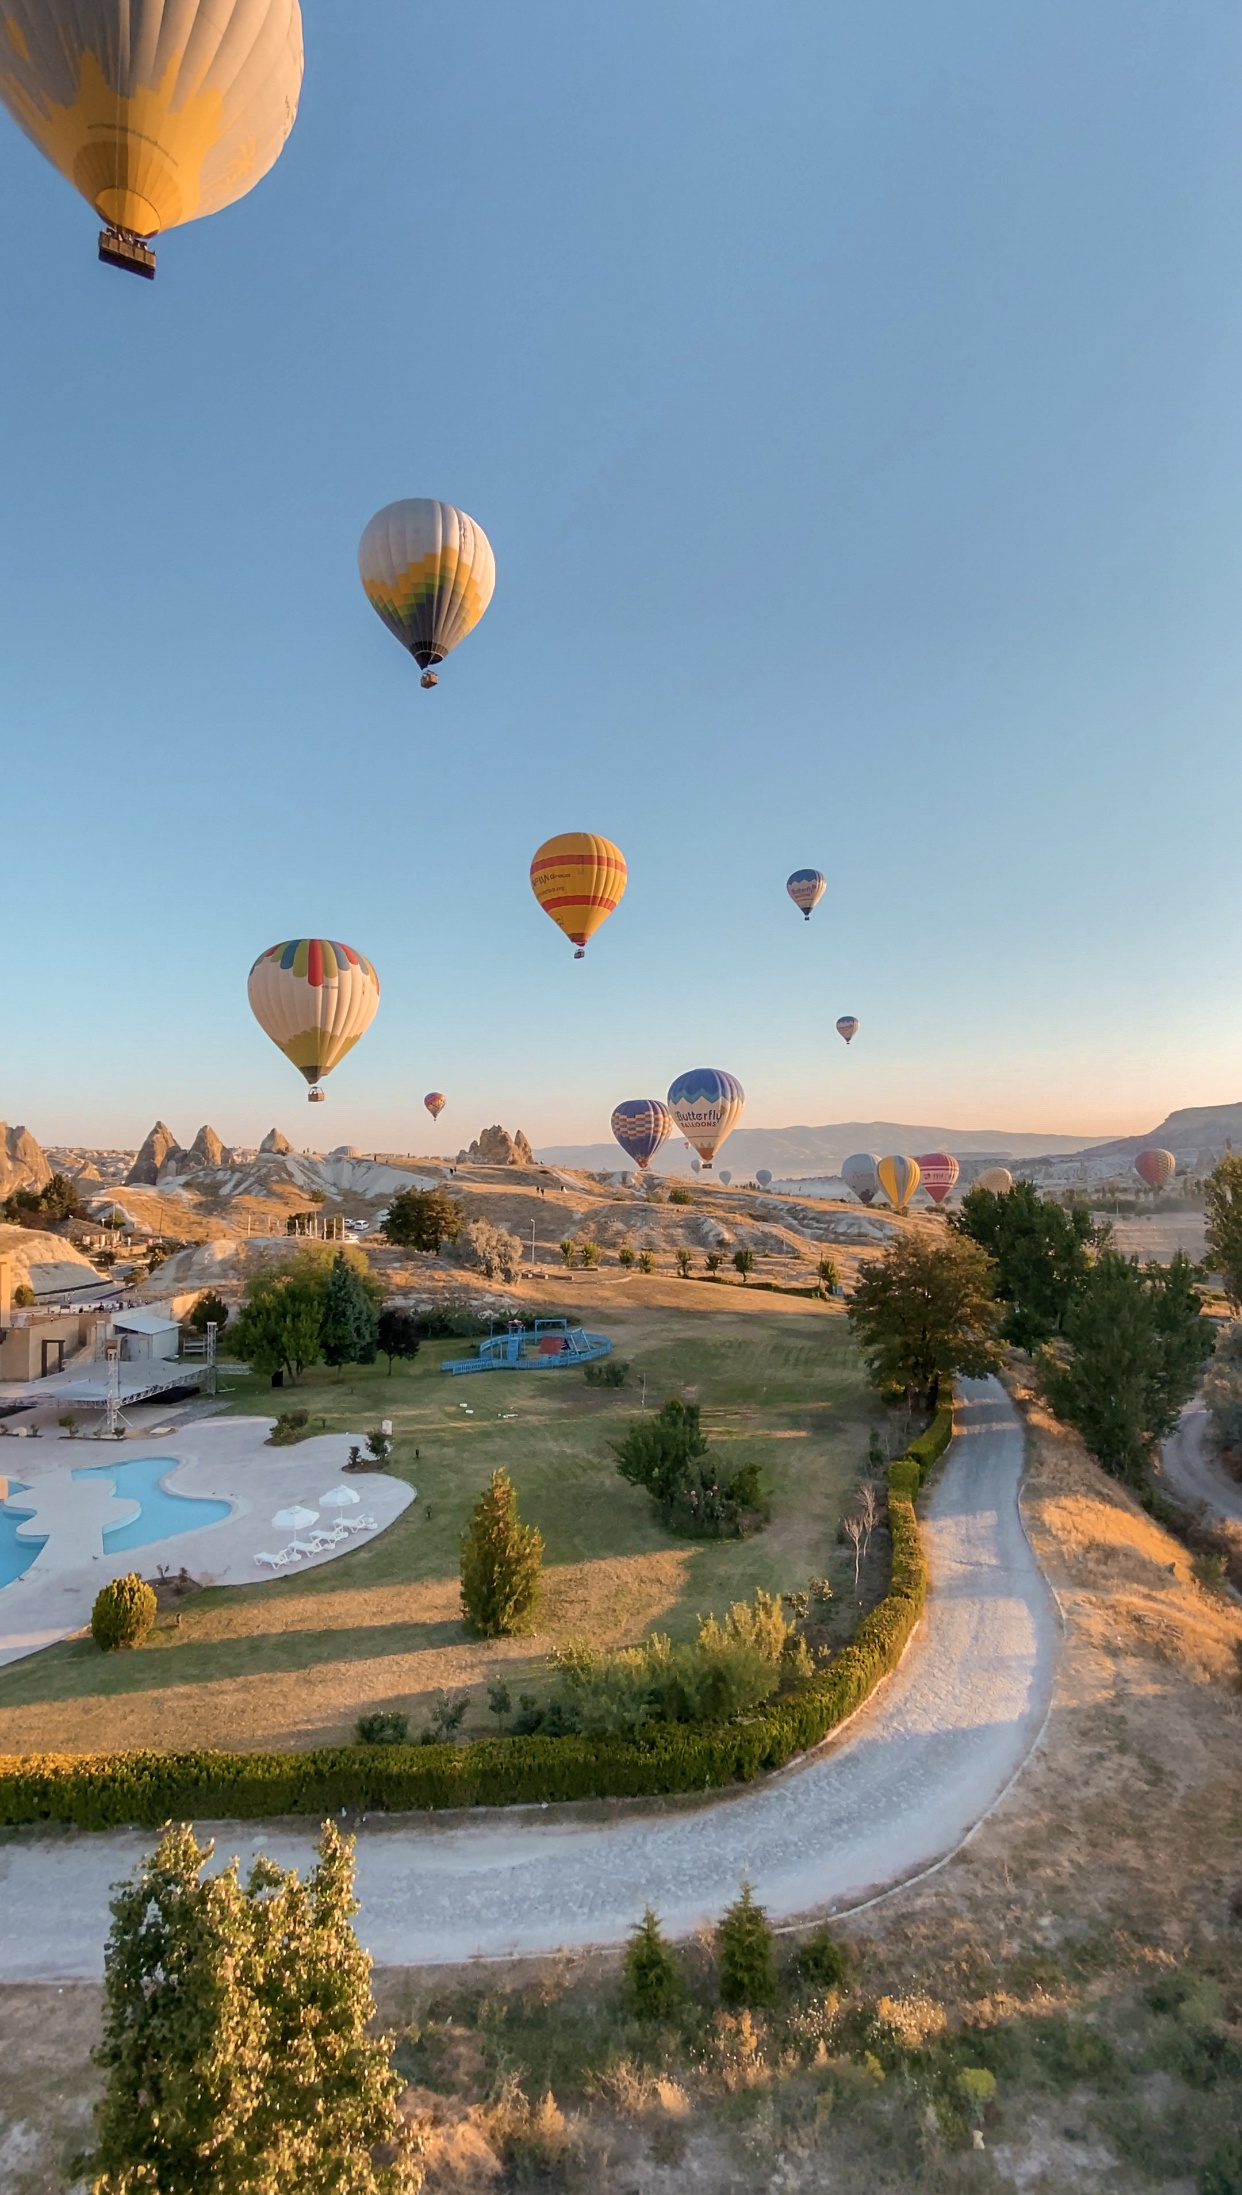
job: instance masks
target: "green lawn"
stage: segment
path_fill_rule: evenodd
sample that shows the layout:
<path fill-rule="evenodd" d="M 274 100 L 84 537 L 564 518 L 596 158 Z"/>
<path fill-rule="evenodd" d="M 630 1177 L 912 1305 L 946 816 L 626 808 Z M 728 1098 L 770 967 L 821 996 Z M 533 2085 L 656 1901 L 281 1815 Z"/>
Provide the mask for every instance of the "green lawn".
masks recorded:
<path fill-rule="evenodd" d="M 438 1370 L 443 1357 L 471 1353 L 462 1341 L 427 1343 L 413 1366 L 307 1373 L 297 1389 L 275 1394 L 266 1380 L 229 1381 L 230 1409 L 241 1413 L 303 1407 L 329 1430 L 358 1432 L 388 1416 L 394 1423 L 393 1471 L 418 1488 L 417 1502 L 369 1546 L 300 1576 L 198 1594 L 137 1653 L 101 1658 L 89 1640 L 69 1641 L 0 1672 L 0 1751 L 141 1744 L 304 1744 L 348 1737 L 359 1711 L 393 1703 L 418 1716 L 440 1689 L 470 1689 L 480 1700 L 489 1673 L 538 1688 L 542 1659 L 552 1641 L 573 1635 L 615 1643 L 651 1628 L 692 1636 L 698 1614 L 764 1587 L 775 1591 L 827 1572 L 844 1577 L 837 1523 L 866 1461 L 868 1430 L 878 1414 L 841 1317 L 772 1308 L 718 1311 L 695 1307 L 625 1306 L 599 1316 L 632 1369 L 623 1390 L 591 1390 L 579 1373 L 493 1374 L 455 1381 Z M 644 1374 L 648 1410 L 676 1394 L 700 1403 L 705 1431 L 738 1462 L 757 1461 L 771 1495 L 772 1523 L 748 1540 L 689 1544 L 669 1537 L 644 1493 L 619 1478 L 610 1446 L 642 1404 Z M 469 1642 L 457 1617 L 458 1540 L 477 1494 L 500 1465 L 517 1485 L 522 1516 L 544 1534 L 548 1583 L 539 1634 L 533 1641 Z"/>

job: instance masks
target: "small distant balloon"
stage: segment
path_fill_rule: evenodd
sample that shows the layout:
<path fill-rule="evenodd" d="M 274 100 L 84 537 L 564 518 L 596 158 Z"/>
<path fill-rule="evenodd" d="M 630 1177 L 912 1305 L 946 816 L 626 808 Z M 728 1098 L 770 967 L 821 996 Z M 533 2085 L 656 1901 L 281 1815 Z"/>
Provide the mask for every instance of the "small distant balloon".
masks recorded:
<path fill-rule="evenodd" d="M 436 1091 L 431 1091 L 424 1098 L 423 1103 L 433 1120 L 437 1120 L 446 1105 L 446 1099 L 443 1093 Z"/>
<path fill-rule="evenodd" d="M 1176 1173 L 1176 1160 L 1173 1154 L 1163 1148 L 1149 1147 L 1138 1154 L 1135 1161 L 1136 1171 L 1147 1186 L 1154 1191 L 1159 1191 Z"/>
<path fill-rule="evenodd" d="M 895 1154 L 881 1157 L 876 1168 L 880 1185 L 894 1210 L 903 1213 L 920 1184 L 920 1168 L 915 1160 L 905 1155 Z"/>
<path fill-rule="evenodd" d="M 838 1018 L 835 1025 L 837 1032 L 844 1040 L 848 1046 L 857 1032 L 860 1024 L 856 1016 L 847 1015 Z"/>
<path fill-rule="evenodd" d="M 864 1205 L 870 1205 L 879 1188 L 878 1161 L 875 1155 L 867 1153 L 858 1153 L 847 1158 L 840 1169 L 842 1178 L 849 1189 Z"/>
<path fill-rule="evenodd" d="M 974 1185 L 996 1195 L 1005 1195 L 1012 1191 L 1014 1184 L 1013 1176 L 1008 1169 L 1001 1167 L 995 1167 L 984 1170 L 978 1177 Z"/>
<path fill-rule="evenodd" d="M 723 1186 L 729 1186 L 732 1180 L 732 1176 L 731 1171 L 721 1171 L 718 1177 Z"/>
<path fill-rule="evenodd" d="M 692 1172 L 696 1174 L 700 1172 L 702 1163 L 698 1157 L 692 1157 L 690 1163 Z"/>
<path fill-rule="evenodd" d="M 770 1187 L 773 1177 L 770 1169 L 762 1168 L 757 1170 L 755 1178 L 760 1189 L 765 1191 Z"/>
<path fill-rule="evenodd" d="M 667 1101 L 674 1120 L 710 1170 L 716 1154 L 741 1117 L 745 1100 L 741 1083 L 729 1073 L 711 1068 L 689 1070 L 670 1085 Z"/>
<path fill-rule="evenodd" d="M 920 1156 L 917 1161 L 921 1176 L 921 1183 L 938 1206 L 942 1204 L 958 1180 L 960 1170 L 958 1161 L 950 1154 L 939 1152 Z"/>
<path fill-rule="evenodd" d="M 618 1104 L 611 1117 L 611 1133 L 626 1154 L 635 1161 L 640 1170 L 644 1170 L 673 1129 L 673 1120 L 667 1106 L 659 1099 L 631 1099 Z"/>
<path fill-rule="evenodd" d="M 804 914 L 804 920 L 809 922 L 812 911 L 823 896 L 826 889 L 826 879 L 817 869 L 809 868 L 794 871 L 787 880 L 786 890 L 794 904 Z"/>

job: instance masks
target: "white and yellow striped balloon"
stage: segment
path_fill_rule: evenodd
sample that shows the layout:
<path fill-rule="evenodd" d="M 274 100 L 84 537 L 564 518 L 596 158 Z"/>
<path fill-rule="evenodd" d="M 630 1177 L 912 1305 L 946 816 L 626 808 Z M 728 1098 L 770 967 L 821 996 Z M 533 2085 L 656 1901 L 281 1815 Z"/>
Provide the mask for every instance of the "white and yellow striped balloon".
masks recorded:
<path fill-rule="evenodd" d="M 407 498 L 384 507 L 369 521 L 359 545 L 358 562 L 364 592 L 384 623 L 424 670 L 443 659 L 472 630 L 487 609 L 495 587 L 495 558 L 485 533 L 468 515 L 448 504 L 425 498 Z"/>
<path fill-rule="evenodd" d="M 0 0 L 0 100 L 26 134 L 108 224 L 144 238 L 217 211 L 244 196 L 274 164 L 295 121 L 303 71 L 302 25 L 298 0 Z"/>
<path fill-rule="evenodd" d="M 260 955 L 249 973 L 248 992 L 251 1008 L 265 1032 L 312 1086 L 333 1069 L 357 1043 L 372 1021 L 379 1003 L 379 981 L 372 964 L 350 947 L 328 939 L 304 938 L 279 943 Z"/>
<path fill-rule="evenodd" d="M 905 1155 L 887 1155 L 879 1159 L 876 1169 L 880 1185 L 894 1210 L 903 1212 L 920 1184 L 921 1174 L 917 1161 Z"/>

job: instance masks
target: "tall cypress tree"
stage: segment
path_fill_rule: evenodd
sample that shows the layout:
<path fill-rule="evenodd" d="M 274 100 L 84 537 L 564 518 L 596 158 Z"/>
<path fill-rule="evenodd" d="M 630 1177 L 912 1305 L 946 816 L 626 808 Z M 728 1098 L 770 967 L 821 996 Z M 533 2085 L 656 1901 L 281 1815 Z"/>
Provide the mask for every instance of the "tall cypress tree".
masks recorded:
<path fill-rule="evenodd" d="M 477 1503 L 462 1539 L 461 1572 L 461 1602 L 463 1616 L 471 1629 L 483 1637 L 508 1636 L 530 1631 L 540 1596 L 543 1541 L 539 1531 L 520 1522 L 515 1491 L 505 1472 L 497 1470 Z"/>
<path fill-rule="evenodd" d="M 321 1333 L 322 1354 L 326 1362 L 339 1368 L 347 1363 L 368 1363 L 374 1361 L 377 1347 L 378 1315 L 364 1284 L 343 1253 L 338 1253 L 333 1260 L 325 1297 Z"/>

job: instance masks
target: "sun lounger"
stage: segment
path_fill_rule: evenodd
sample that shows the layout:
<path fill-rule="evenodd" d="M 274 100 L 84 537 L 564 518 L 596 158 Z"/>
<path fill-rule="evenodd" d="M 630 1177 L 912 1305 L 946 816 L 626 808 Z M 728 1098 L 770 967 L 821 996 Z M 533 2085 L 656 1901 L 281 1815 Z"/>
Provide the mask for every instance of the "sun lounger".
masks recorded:
<path fill-rule="evenodd" d="M 274 1554 L 269 1552 L 261 1551 L 254 1556 L 255 1563 L 269 1566 L 274 1570 L 281 1568 L 284 1564 L 286 1558 L 283 1553 Z"/>

